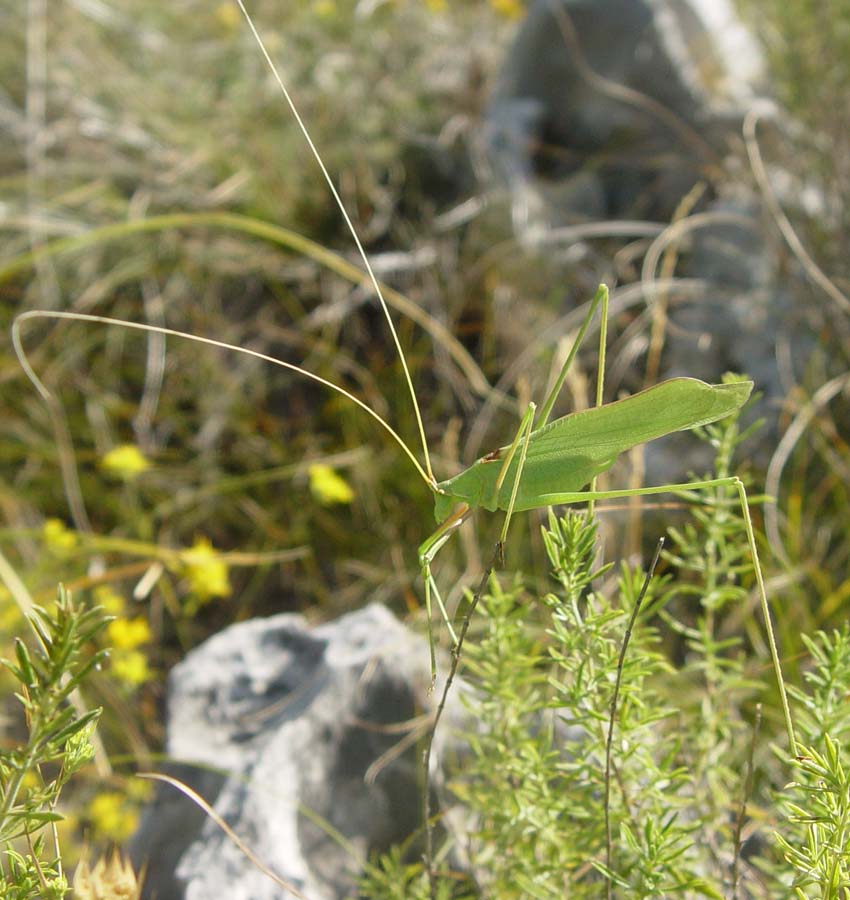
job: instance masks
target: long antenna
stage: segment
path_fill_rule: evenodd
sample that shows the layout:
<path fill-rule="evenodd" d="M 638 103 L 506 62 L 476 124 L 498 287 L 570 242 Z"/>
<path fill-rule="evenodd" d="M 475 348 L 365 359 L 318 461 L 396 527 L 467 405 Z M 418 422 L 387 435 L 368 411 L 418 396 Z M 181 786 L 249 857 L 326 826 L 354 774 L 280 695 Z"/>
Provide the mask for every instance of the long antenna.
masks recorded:
<path fill-rule="evenodd" d="M 429 482 L 435 485 L 421 413 L 403 350 L 387 304 L 357 232 L 335 185 L 277 69 L 255 25 L 242 0 L 235 0 L 245 19 L 307 143 L 322 173 L 332 195 L 353 238 L 388 324 L 401 363 L 416 417 Z"/>
<path fill-rule="evenodd" d="M 295 372 L 341 394 L 369 414 L 395 441 L 410 459 L 421 476 L 427 481 L 429 477 L 410 449 L 394 429 L 375 411 L 363 401 L 340 386 L 297 365 L 246 347 L 165 327 L 95 315 L 67 311 L 31 310 L 16 316 L 12 326 L 12 341 L 16 354 L 25 373 L 43 399 L 50 404 L 54 397 L 32 368 L 21 341 L 20 326 L 25 320 L 48 318 L 114 325 L 134 330 L 176 337 L 219 348 L 241 353 Z"/>

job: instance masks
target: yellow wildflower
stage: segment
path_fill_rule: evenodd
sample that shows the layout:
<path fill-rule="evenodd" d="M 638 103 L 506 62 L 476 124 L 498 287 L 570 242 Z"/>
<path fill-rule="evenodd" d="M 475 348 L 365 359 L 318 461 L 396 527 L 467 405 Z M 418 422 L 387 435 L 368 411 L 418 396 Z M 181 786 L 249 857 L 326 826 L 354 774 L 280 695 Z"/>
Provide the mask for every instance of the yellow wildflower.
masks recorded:
<path fill-rule="evenodd" d="M 119 844 L 127 840 L 132 834 L 136 827 L 137 821 L 137 811 L 129 806 L 123 794 L 116 791 L 106 791 L 96 795 L 88 805 L 87 812 L 94 829 L 100 836 L 107 837 Z"/>
<path fill-rule="evenodd" d="M 325 506 L 336 504 L 350 504 L 355 496 L 351 487 L 333 468 L 324 464 L 314 464 L 309 467 L 308 473 L 310 489 L 317 502 Z"/>
<path fill-rule="evenodd" d="M 115 619 L 108 624 L 107 629 L 108 640 L 114 648 L 128 650 L 133 649 L 151 640 L 150 626 L 144 617 L 137 617 L 132 619 L 120 618 Z"/>
<path fill-rule="evenodd" d="M 433 13 L 440 13 L 445 12 L 448 8 L 448 4 L 447 0 L 425 0 L 426 9 Z"/>
<path fill-rule="evenodd" d="M 110 667 L 111 672 L 117 680 L 131 687 L 135 687 L 148 681 L 152 678 L 153 674 L 148 665 L 147 657 L 139 650 L 118 650 L 112 655 Z"/>
<path fill-rule="evenodd" d="M 93 597 L 96 604 L 102 607 L 105 613 L 109 615 L 119 615 L 123 612 L 125 604 L 124 598 L 114 590 L 112 586 L 108 584 L 101 584 L 94 588 L 93 593 Z"/>
<path fill-rule="evenodd" d="M 75 531 L 68 529 L 64 522 L 57 518 L 48 518 L 45 522 L 43 528 L 43 537 L 48 548 L 56 552 L 62 552 L 70 550 L 76 547 L 78 542 L 78 536 Z"/>
<path fill-rule="evenodd" d="M 151 799 L 154 789 L 154 785 L 150 780 L 131 777 L 125 783 L 125 788 L 127 797 L 134 801 L 141 802 L 145 802 Z"/>
<path fill-rule="evenodd" d="M 241 18 L 239 9 L 234 2 L 227 0 L 217 5 L 214 11 L 214 17 L 219 26 L 225 31 L 230 32 L 236 31 L 241 25 Z"/>
<path fill-rule="evenodd" d="M 100 463 L 101 468 L 109 474 L 126 481 L 131 481 L 150 467 L 150 463 L 138 448 L 131 444 L 124 444 L 116 447 L 105 454 Z"/>
<path fill-rule="evenodd" d="M 490 0 L 491 7 L 499 14 L 507 18 L 515 19 L 521 17 L 525 11 L 524 3 L 520 0 Z"/>
<path fill-rule="evenodd" d="M 180 558 L 183 565 L 183 573 L 189 582 L 192 591 L 202 603 L 214 597 L 228 597 L 231 592 L 227 565 L 216 552 L 208 538 L 198 537 L 191 548 L 182 552 Z"/>
<path fill-rule="evenodd" d="M 336 16 L 338 12 L 335 0 L 314 0 L 312 6 L 314 14 L 319 18 L 327 20 Z"/>

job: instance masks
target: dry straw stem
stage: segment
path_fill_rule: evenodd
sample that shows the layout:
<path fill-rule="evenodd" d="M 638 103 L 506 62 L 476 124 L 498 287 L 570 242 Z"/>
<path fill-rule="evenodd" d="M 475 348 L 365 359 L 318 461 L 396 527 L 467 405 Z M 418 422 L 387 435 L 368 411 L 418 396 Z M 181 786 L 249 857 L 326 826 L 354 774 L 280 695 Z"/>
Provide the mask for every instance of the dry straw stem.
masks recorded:
<path fill-rule="evenodd" d="M 335 252 L 287 228 L 244 215 L 226 212 L 196 212 L 167 214 L 97 227 L 81 234 L 55 240 L 30 253 L 22 254 L 0 266 L 0 283 L 37 264 L 40 260 L 140 234 L 183 228 L 215 228 L 243 233 L 285 248 L 306 257 L 355 285 L 373 284 L 370 276 Z M 469 353 L 445 326 L 398 291 L 378 282 L 382 296 L 389 305 L 418 325 L 444 348 L 467 379 L 475 392 L 482 396 L 487 395 L 491 389 L 486 377 Z"/>
<path fill-rule="evenodd" d="M 808 252 L 797 235 L 789 219 L 782 209 L 770 183 L 761 155 L 756 132 L 758 121 L 761 116 L 759 110 L 754 108 L 749 111 L 744 121 L 743 130 L 747 151 L 752 171 L 776 224 L 792 252 L 800 262 L 809 278 L 829 296 L 844 314 L 850 313 L 850 300 L 822 270 Z"/>
<path fill-rule="evenodd" d="M 233 830 L 227 823 L 200 795 L 187 785 L 175 778 L 159 773 L 139 773 L 139 777 L 162 782 L 170 785 L 178 790 L 195 803 L 227 836 L 256 868 L 289 893 L 300 900 L 310 900 L 293 885 L 278 875 L 261 861 L 248 846 Z"/>

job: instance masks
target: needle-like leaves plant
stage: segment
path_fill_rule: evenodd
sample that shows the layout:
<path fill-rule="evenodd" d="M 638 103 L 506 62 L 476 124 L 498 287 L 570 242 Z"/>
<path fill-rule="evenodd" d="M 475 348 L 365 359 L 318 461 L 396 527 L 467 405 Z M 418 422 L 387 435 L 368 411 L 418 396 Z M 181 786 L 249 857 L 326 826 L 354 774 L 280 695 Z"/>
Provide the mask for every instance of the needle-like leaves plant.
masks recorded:
<path fill-rule="evenodd" d="M 55 826 L 63 817 L 58 808 L 60 792 L 73 775 L 94 758 L 91 737 L 101 710 L 84 711 L 78 690 L 89 674 L 103 662 L 106 650 L 89 652 L 89 643 L 108 621 L 97 608 L 82 609 L 74 604 L 70 594 L 61 587 L 54 610 L 35 609 L 29 619 L 35 638 L 33 650 L 22 639 L 15 640 L 15 660 L 2 662 L 18 684 L 16 695 L 23 710 L 25 736 L 19 745 L 0 754 L 0 896 L 9 900 L 50 900 L 64 897 L 68 889 L 62 866 Z"/>

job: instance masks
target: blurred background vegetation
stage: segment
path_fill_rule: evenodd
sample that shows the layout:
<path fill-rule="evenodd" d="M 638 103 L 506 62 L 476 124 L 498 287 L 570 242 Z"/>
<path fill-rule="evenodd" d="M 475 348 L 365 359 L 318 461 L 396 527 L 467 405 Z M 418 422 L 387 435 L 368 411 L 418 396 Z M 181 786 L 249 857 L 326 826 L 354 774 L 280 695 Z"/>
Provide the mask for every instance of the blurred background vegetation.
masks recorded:
<path fill-rule="evenodd" d="M 415 548 L 434 527 L 429 494 L 408 463 L 365 414 L 306 381 L 239 355 L 86 323 L 29 323 L 22 336 L 33 366 L 59 403 L 48 407 L 25 379 L 9 339 L 12 316 L 29 308 L 67 309 L 162 324 L 277 355 L 348 387 L 385 416 L 415 449 L 415 423 L 392 346 L 370 293 L 303 255 L 212 219 L 146 229 L 131 224 L 171 214 L 238 213 L 254 222 L 276 222 L 356 262 L 350 237 L 238 11 L 230 2 L 130 0 L 115 6 L 81 0 L 58 5 L 5 1 L 0 41 L 0 114 L 9 139 L 0 143 L 0 331 L 2 555 L 36 602 L 50 602 L 60 581 L 117 616 L 104 640 L 114 647 L 112 668 L 95 679 L 103 742 L 114 759 L 146 760 L 160 748 L 164 675 L 185 650 L 237 619 L 289 610 L 324 618 L 377 598 L 401 612 L 421 612 Z M 504 189 L 481 185 L 477 133 L 489 89 L 523 5 L 516 2 L 258 0 L 251 9 L 381 276 L 462 341 L 492 384 L 530 340 L 596 288 L 597 262 L 528 250 L 514 240 Z M 768 558 L 788 658 L 799 652 L 795 635 L 831 624 L 848 599 L 850 449 L 845 421 L 825 405 L 791 455 L 780 499 L 785 562 Z M 785 148 L 781 163 L 818 186 L 848 216 L 850 193 L 847 106 L 850 17 L 843 5 L 741 1 L 768 46 L 778 94 L 801 124 L 798 146 Z M 480 420 L 483 398 L 459 371 L 448 349 L 397 315 L 441 478 L 512 432 L 525 399 L 540 395 L 554 361 L 544 347 L 514 387 L 520 403 L 495 395 Z M 134 827 L 132 786 L 116 775 L 109 791 L 84 786 L 71 823 L 122 841 Z M 847 228 L 811 216 L 793 223 L 823 269 L 848 288 Z M 824 383 L 849 369 L 842 332 L 824 325 L 822 350 L 788 407 L 785 424 Z M 437 580 L 449 586 L 477 569 L 493 523 L 482 521 L 442 558 Z M 516 522 L 510 563 L 544 579 L 547 566 L 533 515 Z M 23 626 L 13 587 L 0 588 L 0 653 Z M 568 393 L 583 404 L 593 355 L 586 373 L 575 372 Z M 40 248 L 62 238 L 72 242 L 66 253 L 39 254 Z M 69 504 L 68 491 L 77 470 L 81 499 Z M 802 302 L 823 303 L 810 287 L 801 287 Z M 95 229 L 130 222 L 108 236 Z"/>

